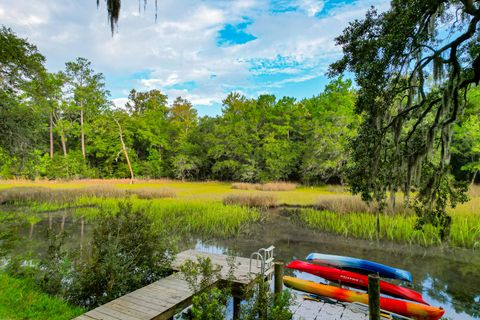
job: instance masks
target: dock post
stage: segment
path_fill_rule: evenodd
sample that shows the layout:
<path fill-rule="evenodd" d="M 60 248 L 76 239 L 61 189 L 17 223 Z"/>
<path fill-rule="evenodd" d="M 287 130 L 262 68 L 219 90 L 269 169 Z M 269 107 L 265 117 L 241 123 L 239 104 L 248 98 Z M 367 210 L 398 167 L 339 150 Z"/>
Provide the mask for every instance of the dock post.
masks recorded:
<path fill-rule="evenodd" d="M 234 295 L 233 300 L 233 319 L 236 320 L 240 318 L 241 300 L 242 299 Z"/>
<path fill-rule="evenodd" d="M 283 268 L 284 264 L 281 262 L 275 262 L 274 265 L 274 294 L 276 295 L 282 292 L 283 288 Z"/>
<path fill-rule="evenodd" d="M 378 274 L 368 274 L 368 290 L 369 302 L 369 320 L 380 320 L 380 279 Z"/>

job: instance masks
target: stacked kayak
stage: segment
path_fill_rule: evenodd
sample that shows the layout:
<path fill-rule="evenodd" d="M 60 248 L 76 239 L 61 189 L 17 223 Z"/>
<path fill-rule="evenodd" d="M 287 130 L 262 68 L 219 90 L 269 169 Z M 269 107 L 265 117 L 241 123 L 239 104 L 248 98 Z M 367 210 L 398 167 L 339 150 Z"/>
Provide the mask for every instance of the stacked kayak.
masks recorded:
<path fill-rule="evenodd" d="M 283 280 L 286 286 L 298 290 L 346 302 L 359 302 L 364 304 L 368 304 L 368 294 L 354 291 L 332 286 L 320 284 L 312 281 L 304 280 L 284 275 Z M 441 308 L 390 298 L 380 297 L 380 307 L 385 310 L 402 315 L 415 318 L 415 319 L 436 320 L 440 319 L 443 315 L 445 311 Z"/>
<path fill-rule="evenodd" d="M 301 261 L 295 260 L 285 267 L 312 274 L 333 282 L 340 282 L 355 287 L 368 289 L 368 276 L 344 270 L 322 266 Z M 427 304 L 420 293 L 413 290 L 396 285 L 388 282 L 380 281 L 380 289 L 382 293 L 384 293 L 401 298 L 406 299 L 424 304 Z"/>
<path fill-rule="evenodd" d="M 318 253 L 312 253 L 307 256 L 307 260 L 316 264 L 296 260 L 290 263 L 287 267 L 293 269 L 312 274 L 333 282 L 339 282 L 355 288 L 360 288 L 364 289 L 368 288 L 368 278 L 365 274 L 370 273 L 374 273 L 386 278 L 389 278 L 412 282 L 411 274 L 408 271 L 391 267 L 371 261 L 349 257 L 322 254 Z M 392 298 L 380 297 L 380 308 L 390 312 L 417 319 L 424 319 L 433 320 L 440 319 L 445 311 L 441 308 L 430 306 L 423 298 L 419 292 L 384 281 L 380 281 L 380 292 L 411 301 L 406 301 Z M 364 293 L 287 276 L 283 278 L 285 285 L 294 289 L 334 299 L 345 302 L 368 304 L 368 294 Z M 338 269 L 334 267 L 343 268 Z M 353 270 L 357 272 L 349 271 Z"/>
<path fill-rule="evenodd" d="M 405 281 L 412 282 L 412 277 L 410 272 L 401 269 L 395 268 L 371 261 L 357 258 L 333 255 L 324 254 L 316 253 L 312 253 L 307 256 L 306 260 L 312 262 L 338 267 L 350 269 L 356 269 L 361 270 L 368 273 L 378 273 L 382 277 L 401 280 Z"/>

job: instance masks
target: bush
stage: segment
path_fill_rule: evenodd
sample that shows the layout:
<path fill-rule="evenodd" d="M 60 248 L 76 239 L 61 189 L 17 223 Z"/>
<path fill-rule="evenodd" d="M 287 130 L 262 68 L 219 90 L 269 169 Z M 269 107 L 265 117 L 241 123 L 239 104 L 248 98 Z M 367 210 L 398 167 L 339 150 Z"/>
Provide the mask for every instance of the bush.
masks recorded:
<path fill-rule="evenodd" d="M 50 235 L 50 243 L 47 256 L 40 262 L 36 277 L 43 290 L 52 294 L 61 295 L 69 302 L 89 309 L 103 304 L 153 282 L 169 274 L 174 253 L 173 243 L 163 230 L 152 228 L 153 221 L 140 209 L 133 209 L 131 203 L 120 203 L 117 212 L 101 214 L 101 218 L 91 221 L 94 226 L 92 239 L 90 244 L 83 252 L 71 253 L 66 253 L 63 248 L 63 236 Z"/>

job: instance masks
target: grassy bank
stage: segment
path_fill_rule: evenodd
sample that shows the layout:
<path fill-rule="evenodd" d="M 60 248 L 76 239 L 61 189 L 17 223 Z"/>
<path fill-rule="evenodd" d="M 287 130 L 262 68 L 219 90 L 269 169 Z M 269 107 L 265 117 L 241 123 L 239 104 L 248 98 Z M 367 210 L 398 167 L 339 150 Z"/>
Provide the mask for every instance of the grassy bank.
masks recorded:
<path fill-rule="evenodd" d="M 17 279 L 0 272 L 0 319 L 11 320 L 21 319 L 56 320 L 71 319 L 85 312 L 82 308 L 72 306 L 68 304 L 61 299 L 50 296 L 41 292 L 31 285 L 30 281 L 23 279 Z"/>
<path fill-rule="evenodd" d="M 376 240 L 376 215 L 369 213 L 336 213 L 328 211 L 321 211 L 310 209 L 301 209 L 297 211 L 296 216 L 301 223 L 313 229 L 339 234 L 343 236 L 372 240 Z M 411 244 L 417 244 L 425 246 L 434 245 L 439 245 L 442 243 L 438 234 L 438 230 L 429 225 L 425 226 L 423 231 L 416 230 L 414 229 L 416 217 L 411 215 L 380 215 L 380 239 Z M 450 237 L 450 246 L 480 249 L 480 220 L 477 214 L 452 214 L 453 220 Z"/>

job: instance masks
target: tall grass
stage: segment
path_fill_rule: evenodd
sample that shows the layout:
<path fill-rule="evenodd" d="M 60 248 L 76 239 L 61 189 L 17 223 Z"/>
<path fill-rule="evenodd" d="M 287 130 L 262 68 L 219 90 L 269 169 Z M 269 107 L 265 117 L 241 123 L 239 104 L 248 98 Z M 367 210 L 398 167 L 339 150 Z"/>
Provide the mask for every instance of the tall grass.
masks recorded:
<path fill-rule="evenodd" d="M 136 198 L 129 200 L 132 204 L 134 209 L 144 209 L 147 214 L 154 220 L 155 227 L 169 232 L 173 235 L 185 235 L 190 234 L 201 235 L 207 237 L 228 237 L 236 235 L 246 230 L 250 224 L 261 219 L 261 214 L 257 209 L 238 206 L 226 206 L 220 203 L 190 202 L 169 199 L 148 201 Z M 90 206 L 89 208 L 82 208 L 76 211 L 75 215 L 82 215 L 88 218 L 98 218 L 101 210 L 113 213 L 118 209 L 118 199 L 81 198 L 76 203 L 79 207 Z"/>
<path fill-rule="evenodd" d="M 87 197 L 104 198 L 126 198 L 135 194 L 138 198 L 145 199 L 170 198 L 176 196 L 175 192 L 169 188 L 154 189 L 150 188 L 124 189 L 120 189 L 110 185 L 99 185 L 97 186 L 89 186 L 81 188 L 62 188 L 32 187 L 18 187 L 8 188 L 0 190 L 0 204 L 16 204 L 24 202 L 47 203 L 63 204 L 73 202 L 78 199 Z"/>
<path fill-rule="evenodd" d="M 372 240 L 376 239 L 376 215 L 368 213 L 347 213 L 349 214 L 336 213 L 324 210 L 320 211 L 312 209 L 301 209 L 297 211 L 296 217 L 305 225 L 311 228 L 337 234 L 348 237 L 358 238 Z M 380 238 L 386 240 L 426 246 L 442 244 L 437 229 L 430 225 L 426 225 L 423 230 L 415 230 L 415 225 L 416 217 L 412 215 L 405 215 L 398 214 L 394 215 L 380 215 Z M 474 214 L 469 215 L 454 215 L 451 231 L 449 244 L 452 246 L 476 249 L 480 249 L 480 219 Z"/>
<path fill-rule="evenodd" d="M 256 194 L 250 193 L 252 194 L 235 194 L 227 195 L 223 200 L 223 204 L 228 205 L 237 205 L 245 207 L 250 207 L 269 208 L 277 206 L 277 199 L 274 195 L 268 194 Z"/>
<path fill-rule="evenodd" d="M 297 188 L 297 184 L 288 182 L 272 182 L 263 184 L 255 183 L 232 183 L 232 189 L 249 190 L 272 191 L 291 191 L 296 189 Z"/>
<path fill-rule="evenodd" d="M 376 211 L 375 207 L 367 205 L 359 196 L 354 196 L 346 194 L 341 195 L 325 195 L 318 199 L 316 203 L 316 207 L 321 210 L 324 210 L 337 213 L 372 213 Z M 397 202 L 394 208 L 388 206 L 384 211 L 390 214 L 405 214 L 409 215 L 414 214 L 412 210 L 405 207 L 402 202 Z"/>

